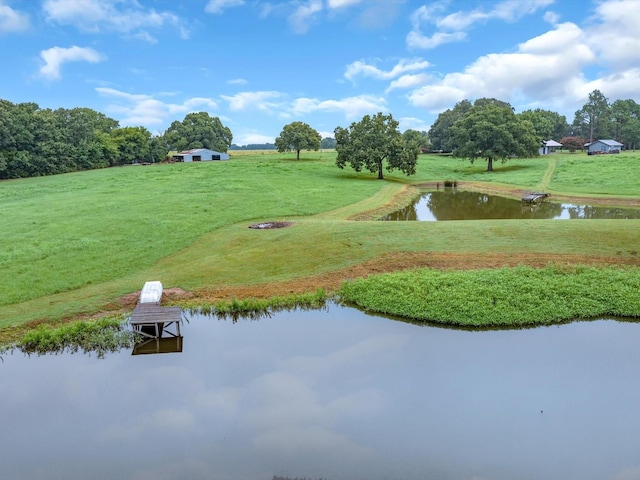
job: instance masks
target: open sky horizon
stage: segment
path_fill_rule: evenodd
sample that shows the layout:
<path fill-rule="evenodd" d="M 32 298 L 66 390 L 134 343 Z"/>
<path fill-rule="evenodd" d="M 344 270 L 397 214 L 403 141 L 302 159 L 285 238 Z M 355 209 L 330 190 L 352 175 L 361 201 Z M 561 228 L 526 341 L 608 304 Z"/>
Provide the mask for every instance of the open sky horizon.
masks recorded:
<path fill-rule="evenodd" d="M 174 120 L 182 120 L 188 112 L 206 111 L 232 130 L 234 144 L 273 143 L 285 125 L 298 120 L 307 123 L 324 137 L 332 136 L 336 126 L 347 127 L 367 114 L 390 113 L 400 122 L 400 129 L 428 130 L 439 114 L 464 99 L 492 97 L 509 102 L 517 112 L 540 108 L 564 114 L 570 124 L 593 90 L 598 89 L 611 101 L 630 98 L 640 103 L 640 0 L 284 0 L 0 0 L 0 45 L 6 69 L 0 86 L 0 98 L 14 103 L 35 102 L 43 109 L 89 107 L 119 121 L 120 126 L 144 126 L 154 134 L 162 134 Z"/>

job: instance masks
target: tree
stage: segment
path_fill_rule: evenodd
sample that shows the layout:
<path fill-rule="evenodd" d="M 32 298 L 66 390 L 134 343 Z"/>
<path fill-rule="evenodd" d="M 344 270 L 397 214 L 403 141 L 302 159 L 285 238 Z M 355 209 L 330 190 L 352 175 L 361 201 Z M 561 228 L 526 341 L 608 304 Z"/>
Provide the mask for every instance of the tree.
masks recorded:
<path fill-rule="evenodd" d="M 536 134 L 540 141 L 543 141 L 552 139 L 556 140 L 566 136 L 569 129 L 565 116 L 561 115 L 555 112 L 538 108 L 534 110 L 526 110 L 519 114 L 520 119 L 531 121 Z"/>
<path fill-rule="evenodd" d="M 310 150 L 317 150 L 320 148 L 321 136 L 317 131 L 304 122 L 297 121 L 284 126 L 280 134 L 275 140 L 275 146 L 279 152 L 292 151 L 296 151 L 296 159 L 299 160 L 301 149 Z"/>
<path fill-rule="evenodd" d="M 223 125 L 218 117 L 210 117 L 207 112 L 188 113 L 182 122 L 174 121 L 164 133 L 164 141 L 170 150 L 182 151 L 195 148 L 205 148 L 221 152 L 226 152 L 231 144 L 233 136 L 229 128 Z"/>
<path fill-rule="evenodd" d="M 632 118 L 625 126 L 622 132 L 623 138 L 624 138 L 628 148 L 635 150 L 640 143 L 640 118 Z"/>
<path fill-rule="evenodd" d="M 147 161 L 149 157 L 151 133 L 146 128 L 142 127 L 126 127 L 116 129 L 111 133 L 111 137 L 118 151 L 118 164 L 123 165 L 143 161 Z"/>
<path fill-rule="evenodd" d="M 563 148 L 567 148 L 572 153 L 583 148 L 586 142 L 583 138 L 574 136 L 567 136 L 569 137 L 564 137 L 559 141 L 563 146 Z"/>
<path fill-rule="evenodd" d="M 398 129 L 398 122 L 390 115 L 384 115 L 380 112 L 374 116 L 365 115 L 360 122 L 353 122 L 348 129 L 337 127 L 334 131 L 337 144 L 336 149 L 337 153 L 336 164 L 342 170 L 348 162 L 355 171 L 360 172 L 364 166 L 372 173 L 378 173 L 378 179 L 383 179 L 383 163 L 386 159 L 387 164 L 386 169 L 390 172 L 397 169 L 409 176 L 415 173 L 419 150 L 418 145 L 412 141 L 406 143 Z"/>
<path fill-rule="evenodd" d="M 453 109 L 449 109 L 440 114 L 428 132 L 428 136 L 432 149 L 438 151 L 452 151 L 453 149 L 450 143 L 451 132 L 450 129 L 456 121 L 464 117 L 472 107 L 470 100 L 463 100 L 455 105 Z"/>
<path fill-rule="evenodd" d="M 407 129 L 403 134 L 403 138 L 406 143 L 411 142 L 415 142 L 421 150 L 425 150 L 429 149 L 430 145 L 429 139 L 426 131 L 419 131 L 411 129 Z"/>
<path fill-rule="evenodd" d="M 336 141 L 334 138 L 330 137 L 326 137 L 321 140 L 320 148 L 323 149 L 335 149 L 336 147 Z"/>
<path fill-rule="evenodd" d="M 487 171 L 493 171 L 493 159 L 500 159 L 503 163 L 513 156 L 528 157 L 536 155 L 540 144 L 533 127 L 529 121 L 519 119 L 515 114 L 511 106 L 500 101 L 476 103 L 470 111 L 453 125 L 451 139 L 452 143 L 456 145 L 454 156 L 468 159 L 473 163 L 476 158 L 485 158 L 487 162 Z"/>
<path fill-rule="evenodd" d="M 608 99 L 597 89 L 589 94 L 587 103 L 579 110 L 575 114 L 574 125 L 579 131 L 582 136 L 589 138 L 589 142 L 593 142 L 597 138 L 605 138 L 609 136 L 609 119 L 610 115 Z"/>

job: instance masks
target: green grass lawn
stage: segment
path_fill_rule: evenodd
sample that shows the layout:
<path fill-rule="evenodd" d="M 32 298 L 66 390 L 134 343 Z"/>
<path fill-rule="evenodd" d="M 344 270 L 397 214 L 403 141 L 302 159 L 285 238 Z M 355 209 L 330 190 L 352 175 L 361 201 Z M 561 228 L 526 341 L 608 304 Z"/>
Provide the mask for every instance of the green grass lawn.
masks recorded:
<path fill-rule="evenodd" d="M 52 319 L 97 312 L 122 295 L 140 289 L 145 280 L 161 280 L 166 287 L 178 286 L 188 289 L 226 284 L 258 283 L 295 278 L 352 265 L 390 251 L 537 252 L 630 255 L 638 249 L 638 221 L 488 221 L 423 223 L 361 222 L 345 221 L 347 216 L 385 204 L 407 184 L 449 180 L 482 182 L 532 189 L 550 179 L 549 190 L 566 194 L 639 197 L 636 172 L 640 154 L 597 156 L 560 154 L 532 159 L 513 159 L 488 173 L 484 162 L 471 163 L 444 156 L 420 156 L 417 174 L 411 177 L 385 172 L 386 181 L 378 181 L 373 174 L 335 168 L 335 152 L 307 152 L 297 162 L 294 154 L 263 153 L 233 155 L 231 161 L 123 167 L 46 177 L 0 182 L 0 213 L 4 225 L 0 241 L 0 328 L 38 319 Z M 294 227 L 266 231 L 247 229 L 252 222 L 294 219 Z"/>

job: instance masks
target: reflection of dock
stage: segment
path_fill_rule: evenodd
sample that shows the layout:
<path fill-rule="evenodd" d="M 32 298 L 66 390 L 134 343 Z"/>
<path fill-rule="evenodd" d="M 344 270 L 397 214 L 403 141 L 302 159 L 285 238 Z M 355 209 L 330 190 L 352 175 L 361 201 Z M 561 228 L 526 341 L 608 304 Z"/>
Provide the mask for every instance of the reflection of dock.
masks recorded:
<path fill-rule="evenodd" d="M 532 192 L 525 192 L 522 197 L 522 202 L 525 203 L 537 203 L 550 196 L 550 194 L 548 193 Z"/>
<path fill-rule="evenodd" d="M 133 349 L 132 355 L 166 353 L 171 353 L 182 352 L 183 342 L 183 336 L 170 336 L 172 337 L 148 339 L 141 343 L 136 344 Z"/>

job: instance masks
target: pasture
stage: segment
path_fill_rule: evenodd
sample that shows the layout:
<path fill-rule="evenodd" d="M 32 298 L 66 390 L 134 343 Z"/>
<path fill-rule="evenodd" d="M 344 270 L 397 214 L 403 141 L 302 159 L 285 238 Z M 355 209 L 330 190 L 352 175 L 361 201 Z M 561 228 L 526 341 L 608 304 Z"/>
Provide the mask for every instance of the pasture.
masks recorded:
<path fill-rule="evenodd" d="M 486 254 L 556 256 L 608 259 L 636 265 L 640 226 L 637 221 L 565 221 L 388 222 L 348 220 L 367 211 L 387 211 L 417 191 L 415 185 L 451 180 L 510 195 L 515 191 L 544 189 L 555 195 L 588 197 L 597 202 L 640 206 L 636 175 L 640 154 L 633 152 L 616 155 L 589 157 L 583 154 L 559 154 L 531 159 L 513 159 L 488 173 L 483 162 L 471 163 L 448 157 L 421 155 L 416 176 L 385 172 L 385 181 L 377 181 L 372 173 L 337 169 L 334 152 L 305 152 L 297 162 L 294 154 L 232 152 L 231 161 L 122 167 L 0 183 L 0 212 L 4 226 L 0 242 L 0 328 L 13 327 L 32 321 L 83 318 L 121 310 L 120 298 L 138 290 L 146 280 L 161 280 L 166 288 L 179 288 L 204 297 L 214 290 L 228 287 L 247 288 L 278 282 L 304 283 L 305 278 L 335 273 L 394 254 L 456 254 L 472 259 Z M 292 227 L 270 230 L 247 229 L 250 224 L 265 221 L 293 221 Z"/>

